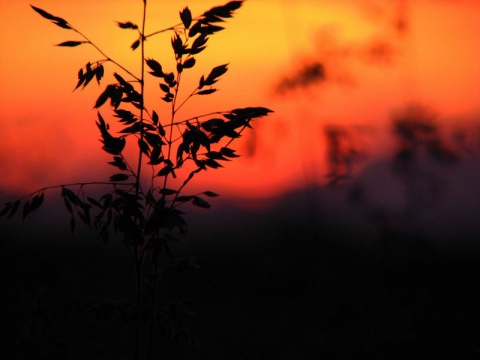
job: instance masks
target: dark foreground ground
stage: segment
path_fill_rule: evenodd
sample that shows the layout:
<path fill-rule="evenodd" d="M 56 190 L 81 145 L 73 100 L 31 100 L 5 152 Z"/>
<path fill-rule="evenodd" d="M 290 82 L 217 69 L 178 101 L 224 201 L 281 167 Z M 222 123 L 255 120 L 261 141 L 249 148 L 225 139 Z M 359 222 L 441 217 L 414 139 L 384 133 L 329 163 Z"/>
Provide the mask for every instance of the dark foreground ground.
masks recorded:
<path fill-rule="evenodd" d="M 435 358 L 458 359 L 480 359 L 480 250 L 474 246 L 435 247 L 435 240 L 399 235 L 389 237 L 384 234 L 365 241 L 363 233 L 345 229 L 343 222 L 331 223 L 312 213 L 305 213 L 293 207 L 275 208 L 256 212 L 239 210 L 228 204 L 219 204 L 216 209 L 202 213 L 192 222 L 190 239 L 177 250 L 182 256 L 194 256 L 203 269 L 180 276 L 173 274 L 164 283 L 165 295 L 191 298 L 196 316 L 186 320 L 198 338 L 200 345 L 189 345 L 186 341 L 174 342 L 158 338 L 162 351 L 153 359 L 420 359 Z M 0 339 L 1 359 L 132 359 L 132 330 L 119 318 L 99 319 L 88 309 L 95 303 L 133 299 L 131 255 L 120 243 L 101 244 L 95 237 L 83 231 L 71 239 L 66 222 L 54 226 L 36 223 L 34 217 L 31 222 L 1 222 L 0 261 L 1 304 Z"/>

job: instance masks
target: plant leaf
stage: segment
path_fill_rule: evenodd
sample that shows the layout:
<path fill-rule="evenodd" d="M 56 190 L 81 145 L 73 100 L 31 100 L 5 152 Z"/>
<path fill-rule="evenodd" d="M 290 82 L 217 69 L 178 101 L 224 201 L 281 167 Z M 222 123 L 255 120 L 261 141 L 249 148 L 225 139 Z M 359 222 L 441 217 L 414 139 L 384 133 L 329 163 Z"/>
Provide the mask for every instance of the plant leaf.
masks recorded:
<path fill-rule="evenodd" d="M 103 206 L 95 199 L 91 197 L 87 197 L 87 200 L 92 204 L 96 206 L 96 207 L 103 208 Z"/>
<path fill-rule="evenodd" d="M 74 90 L 75 90 L 81 86 L 84 82 L 85 80 L 85 76 L 83 70 L 83 68 L 81 68 L 78 72 L 78 81 L 76 86 Z"/>
<path fill-rule="evenodd" d="M 238 9 L 242 6 L 243 2 L 243 0 L 238 0 L 240 1 L 231 1 L 225 5 L 219 6 L 214 7 L 203 14 L 207 19 L 212 16 L 217 17 L 225 18 L 229 18 L 232 17 L 232 13 L 233 11 Z"/>
<path fill-rule="evenodd" d="M 204 208 L 210 208 L 211 206 L 210 204 L 203 199 L 197 196 L 196 195 L 193 199 L 192 204 L 199 207 Z"/>
<path fill-rule="evenodd" d="M 190 28 L 188 36 L 191 38 L 198 34 L 201 28 L 202 24 L 200 21 L 198 21 Z"/>
<path fill-rule="evenodd" d="M 165 167 L 160 170 L 157 174 L 157 176 L 163 176 L 167 175 L 173 171 L 173 167 L 170 165 L 166 165 Z"/>
<path fill-rule="evenodd" d="M 128 82 L 121 76 L 117 73 L 115 73 L 113 74 L 116 79 L 119 83 L 121 85 L 125 88 L 125 91 L 129 92 L 134 90 L 133 86 Z"/>
<path fill-rule="evenodd" d="M 178 59 L 183 53 L 184 47 L 182 39 L 178 34 L 174 34 L 176 35 L 171 39 L 171 44 L 175 54 L 176 54 Z"/>
<path fill-rule="evenodd" d="M 217 160 L 228 160 L 221 152 L 215 151 L 210 151 L 205 155 L 209 158 Z"/>
<path fill-rule="evenodd" d="M 216 79 L 228 71 L 228 67 L 227 69 L 228 64 L 222 64 L 224 65 L 220 65 L 213 68 L 210 73 L 205 80 L 205 85 L 212 85 L 218 80 Z"/>
<path fill-rule="evenodd" d="M 192 58 L 188 58 L 183 64 L 183 68 L 192 68 L 195 64 L 196 62 L 195 58 L 191 57 Z"/>
<path fill-rule="evenodd" d="M 79 211 L 78 210 L 78 214 L 80 218 L 86 225 L 90 227 L 91 226 L 91 222 L 90 213 L 88 209 L 84 209 L 84 211 L 83 212 Z"/>
<path fill-rule="evenodd" d="M 120 170 L 125 171 L 127 170 L 127 166 L 122 157 L 116 156 L 114 156 L 114 161 L 107 163 L 113 166 L 115 166 L 119 168 Z"/>
<path fill-rule="evenodd" d="M 239 155 L 235 154 L 235 150 L 231 149 L 227 147 L 222 147 L 220 150 L 220 151 L 225 157 L 234 158 L 239 157 Z"/>
<path fill-rule="evenodd" d="M 43 17 L 49 20 L 50 20 L 54 21 L 58 19 L 57 17 L 39 8 L 32 5 L 31 6 L 33 9 L 35 11 L 41 15 Z"/>
<path fill-rule="evenodd" d="M 166 83 L 171 87 L 175 86 L 176 82 L 174 73 L 168 73 L 170 74 L 165 74 L 164 78 L 165 78 Z"/>
<path fill-rule="evenodd" d="M 138 145 L 141 151 L 148 157 L 150 157 L 150 150 L 149 146 L 147 142 L 141 139 L 138 139 Z"/>
<path fill-rule="evenodd" d="M 65 187 L 62 187 L 62 191 L 61 193 L 62 197 L 68 198 L 73 204 L 77 205 L 81 203 L 80 199 L 77 196 L 73 191 Z"/>
<path fill-rule="evenodd" d="M 98 108 L 102 106 L 106 101 L 114 95 L 117 89 L 115 85 L 111 84 L 106 87 L 106 88 L 100 95 L 97 100 L 94 106 L 94 108 Z"/>
<path fill-rule="evenodd" d="M 158 131 L 161 136 L 165 137 L 166 133 L 166 132 L 161 123 L 156 124 L 158 125 Z"/>
<path fill-rule="evenodd" d="M 60 27 L 67 29 L 71 29 L 72 28 L 68 25 L 67 21 L 62 18 L 53 15 L 47 12 L 46 11 L 32 5 L 31 4 L 32 9 L 45 18 L 52 21 L 55 24 Z"/>
<path fill-rule="evenodd" d="M 221 164 L 214 160 L 209 158 L 210 159 L 203 160 L 205 165 L 209 166 L 210 167 L 215 169 L 220 167 L 224 167 Z"/>
<path fill-rule="evenodd" d="M 117 22 L 117 25 L 122 29 L 138 29 L 138 26 L 135 24 L 129 21 L 127 22 Z"/>
<path fill-rule="evenodd" d="M 8 203 L 6 203 L 2 209 L 1 211 L 0 209 L 0 217 L 4 216 L 5 215 L 9 212 L 12 207 L 12 203 L 10 202 Z"/>
<path fill-rule="evenodd" d="M 126 140 L 122 137 L 118 138 L 112 136 L 108 131 L 107 126 L 103 118 L 99 112 L 98 113 L 99 122 L 96 123 L 102 135 L 102 139 L 101 142 L 105 145 L 101 148 L 107 152 L 114 155 L 119 155 L 123 150 L 126 144 Z"/>
<path fill-rule="evenodd" d="M 126 124 L 132 124 L 136 122 L 136 120 L 135 115 L 131 112 L 127 110 L 119 109 L 120 110 L 115 110 L 116 115 L 113 115 L 116 117 L 121 119 L 118 121 Z"/>
<path fill-rule="evenodd" d="M 177 193 L 178 191 L 173 189 L 165 188 L 164 189 L 160 189 L 159 193 L 163 195 L 172 195 Z"/>
<path fill-rule="evenodd" d="M 204 194 L 209 197 L 215 197 L 219 196 L 218 194 L 211 191 L 205 191 Z"/>
<path fill-rule="evenodd" d="M 190 26 L 192 21 L 192 16 L 191 12 L 188 7 L 185 7 L 183 11 L 180 12 L 180 17 L 186 29 L 189 29 Z"/>
<path fill-rule="evenodd" d="M 226 28 L 223 28 L 225 27 L 208 24 L 207 26 L 201 28 L 200 31 L 203 35 L 210 35 L 222 30 Z"/>
<path fill-rule="evenodd" d="M 192 45 L 192 49 L 198 49 L 206 44 L 208 40 L 208 36 L 205 34 L 203 34 L 196 38 Z"/>
<path fill-rule="evenodd" d="M 162 150 L 160 145 L 155 145 L 157 146 L 153 146 L 152 149 L 150 156 L 150 160 L 148 163 L 148 164 L 153 165 L 157 165 L 163 162 L 163 158 L 161 155 L 161 150 Z"/>
<path fill-rule="evenodd" d="M 201 46 L 203 47 L 193 48 L 190 50 L 190 54 L 193 55 L 197 54 L 203 51 L 206 47 L 207 46 Z"/>
<path fill-rule="evenodd" d="M 147 59 L 145 60 L 147 65 L 152 71 L 150 72 L 149 73 L 154 76 L 159 77 L 164 77 L 165 75 L 163 72 L 161 64 L 156 61 L 157 60 L 151 59 Z"/>
<path fill-rule="evenodd" d="M 132 134 L 141 132 L 143 128 L 143 124 L 139 121 L 137 122 L 136 122 L 131 126 L 125 128 L 120 131 L 120 133 L 126 133 L 124 134 L 132 133 Z"/>
<path fill-rule="evenodd" d="M 157 113 L 154 111 L 153 110 L 152 116 L 152 120 L 155 125 L 157 125 L 159 121 L 159 117 Z"/>
<path fill-rule="evenodd" d="M 69 200 L 67 199 L 69 198 L 64 197 L 64 202 L 66 207 L 70 214 L 74 213 L 73 212 L 73 209 L 71 204 Z"/>
<path fill-rule="evenodd" d="M 110 178 L 109 178 L 111 182 L 116 182 L 128 180 L 129 176 L 125 174 L 121 173 L 120 173 L 112 175 Z"/>
<path fill-rule="evenodd" d="M 20 205 L 20 200 L 15 201 L 12 206 L 10 212 L 8 216 L 8 218 L 11 218 L 17 211 Z"/>
<path fill-rule="evenodd" d="M 97 79 L 98 84 L 100 84 L 100 81 L 104 75 L 104 69 L 103 65 L 99 65 L 94 71 L 96 79 Z"/>
<path fill-rule="evenodd" d="M 56 24 L 56 25 L 65 29 L 71 29 L 71 28 L 67 23 L 65 20 L 61 19 L 61 21 L 57 21 L 53 23 Z"/>
<path fill-rule="evenodd" d="M 31 202 L 30 207 L 30 211 L 33 211 L 37 209 L 42 205 L 44 198 L 44 194 L 43 192 L 38 195 L 34 196 L 34 197 Z"/>
<path fill-rule="evenodd" d="M 208 89 L 206 90 L 202 90 L 197 92 L 196 94 L 199 95 L 208 95 L 213 93 L 217 91 L 217 89 Z"/>
<path fill-rule="evenodd" d="M 140 40 L 138 38 L 133 44 L 132 42 L 131 48 L 132 50 L 136 50 L 140 44 Z"/>
<path fill-rule="evenodd" d="M 205 79 L 203 75 L 202 75 L 199 81 L 199 84 L 198 89 L 202 89 L 205 85 Z"/>
<path fill-rule="evenodd" d="M 85 65 L 86 71 L 84 75 L 84 83 L 83 88 L 85 88 L 94 77 L 95 75 L 91 67 L 90 61 Z"/>
<path fill-rule="evenodd" d="M 159 85 L 162 91 L 164 91 L 166 93 L 170 93 L 170 87 L 168 85 L 161 83 Z"/>
<path fill-rule="evenodd" d="M 156 134 L 148 132 L 145 132 L 144 135 L 147 142 L 147 143 L 153 147 L 155 146 L 162 145 L 164 144 L 160 136 Z"/>
<path fill-rule="evenodd" d="M 67 41 L 60 43 L 55 46 L 71 47 L 75 47 L 84 43 L 88 43 L 85 41 Z"/>
<path fill-rule="evenodd" d="M 23 219 L 27 218 L 26 217 L 30 212 L 30 201 L 26 201 L 23 208 Z"/>

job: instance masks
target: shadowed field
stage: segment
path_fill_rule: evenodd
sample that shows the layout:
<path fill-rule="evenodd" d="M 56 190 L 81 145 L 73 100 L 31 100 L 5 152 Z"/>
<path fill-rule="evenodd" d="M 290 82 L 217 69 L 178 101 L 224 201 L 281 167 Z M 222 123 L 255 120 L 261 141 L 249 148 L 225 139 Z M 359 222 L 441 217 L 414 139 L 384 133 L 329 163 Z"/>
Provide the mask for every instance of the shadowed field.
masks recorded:
<path fill-rule="evenodd" d="M 195 212 L 196 218 L 191 220 L 191 236 L 176 249 L 181 256 L 194 257 L 202 269 L 182 275 L 170 270 L 161 278 L 165 297 L 190 299 L 195 317 L 184 316 L 185 325 L 198 336 L 199 346 L 157 338 L 164 344 L 161 359 L 348 359 L 359 356 L 377 359 L 479 356 L 480 338 L 479 246 L 436 246 L 435 239 L 407 237 L 399 231 L 392 246 L 385 246 L 385 239 L 377 235 L 366 238 L 365 232 L 347 228 L 348 220 L 335 222 L 316 205 L 300 206 L 317 195 L 318 188 L 279 198 L 275 206 L 261 210 L 242 210 L 227 202 L 217 202 L 211 211 Z M 133 300 L 131 255 L 115 238 L 105 246 L 91 233 L 82 230 L 70 238 L 67 222 L 52 226 L 39 215 L 24 223 L 1 223 L 1 250 L 2 318 L 0 334 L 3 352 L 13 354 L 13 359 L 130 359 L 132 330 L 120 314 L 123 306 Z M 106 304 L 101 313 L 90 310 L 97 303 Z"/>

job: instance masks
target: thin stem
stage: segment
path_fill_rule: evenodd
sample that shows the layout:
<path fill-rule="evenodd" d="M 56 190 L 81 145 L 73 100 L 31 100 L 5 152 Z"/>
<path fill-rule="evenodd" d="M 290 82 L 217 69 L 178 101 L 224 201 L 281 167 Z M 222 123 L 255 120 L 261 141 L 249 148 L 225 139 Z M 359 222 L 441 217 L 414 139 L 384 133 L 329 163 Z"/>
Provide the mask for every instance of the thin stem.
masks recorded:
<path fill-rule="evenodd" d="M 119 63 L 111 58 L 102 50 L 85 35 L 81 32 L 75 28 L 69 23 L 70 28 L 73 30 L 81 36 L 90 44 L 101 54 L 106 58 L 106 61 L 110 61 L 111 62 L 120 68 L 128 74 L 138 81 L 140 81 L 140 79 L 127 69 Z"/>
<path fill-rule="evenodd" d="M 177 75 L 176 83 L 175 88 L 175 94 L 174 98 L 172 102 L 172 122 L 174 121 L 174 117 L 176 113 L 176 112 L 175 108 L 178 97 L 179 90 L 181 79 L 181 72 L 178 72 Z"/>
<path fill-rule="evenodd" d="M 193 170 L 187 178 L 179 188 L 170 206 L 170 208 L 173 208 L 175 204 L 177 199 L 184 187 L 188 184 L 190 180 L 192 180 L 195 174 L 202 170 L 200 167 L 195 170 Z"/>
<path fill-rule="evenodd" d="M 158 30 L 150 34 L 146 35 L 145 34 L 145 39 L 150 38 L 148 37 L 154 36 L 158 34 L 160 34 L 168 31 L 173 30 L 178 26 L 182 26 L 184 24 L 180 23 L 175 25 L 174 25 L 164 29 L 160 30 Z"/>
<path fill-rule="evenodd" d="M 120 156 L 126 165 L 129 172 L 133 175 L 135 175 L 135 174 L 132 168 L 123 154 L 120 154 Z"/>
<path fill-rule="evenodd" d="M 174 30 L 175 27 L 183 25 L 180 23 L 173 26 L 160 30 L 154 32 L 145 36 L 145 40 L 146 39 L 152 36 L 165 32 L 172 30 Z"/>
<path fill-rule="evenodd" d="M 167 127 L 180 125 L 189 121 L 204 117 L 214 115 L 222 115 L 228 113 L 230 113 L 230 111 L 218 111 L 209 113 L 206 114 L 198 115 L 194 117 L 183 120 L 169 124 L 163 125 L 163 127 Z"/>
<path fill-rule="evenodd" d="M 173 128 L 176 111 L 175 110 L 175 106 L 178 94 L 181 78 L 181 73 L 177 73 L 177 76 L 175 88 L 175 94 L 174 98 L 172 102 L 171 111 L 171 120 L 169 125 L 170 129 L 168 143 L 167 159 L 170 161 L 172 148 Z M 167 187 L 169 173 L 167 173 L 164 178 L 163 190 Z"/>
<path fill-rule="evenodd" d="M 182 107 L 190 98 L 194 96 L 195 93 L 198 89 L 198 87 L 197 87 L 179 106 L 175 109 L 175 113 L 179 111 L 180 107 L 181 109 Z"/>
<path fill-rule="evenodd" d="M 144 79 L 145 71 L 145 38 L 144 36 L 145 32 L 146 18 L 147 0 L 143 0 L 143 9 L 141 35 L 141 72 L 140 79 L 136 78 L 140 81 L 140 92 L 141 100 L 140 117 L 139 121 L 143 125 L 144 120 L 144 99 L 145 83 Z M 143 242 L 139 243 L 138 240 L 134 245 L 134 253 L 135 259 L 134 259 L 136 286 L 136 302 L 138 308 L 141 303 L 142 266 L 144 255 L 144 251 L 142 247 Z M 137 197 L 140 191 L 140 182 L 142 167 L 142 159 L 143 153 L 139 145 L 138 165 L 136 175 L 135 194 Z M 138 360 L 140 355 L 140 322 L 137 320 L 135 331 L 135 360 Z M 144 131 L 143 126 L 140 133 L 140 141 L 143 142 L 144 136 Z M 136 219 L 140 223 L 142 219 Z"/>
<path fill-rule="evenodd" d="M 236 138 L 231 138 L 226 144 L 224 147 L 228 147 L 235 139 Z M 248 124 L 246 125 L 244 125 L 240 131 L 237 133 L 242 134 L 242 132 L 246 129 Z"/>
<path fill-rule="evenodd" d="M 48 190 L 65 187 L 79 186 L 83 187 L 84 186 L 97 185 L 101 185 L 118 186 L 116 185 L 124 186 L 129 185 L 134 187 L 135 183 L 113 182 L 100 182 L 96 181 L 98 182 L 79 182 L 63 184 L 58 185 L 46 186 L 26 195 L 22 196 L 19 200 L 30 197 L 35 194 Z"/>
<path fill-rule="evenodd" d="M 155 320 L 155 316 L 156 294 L 156 290 L 158 277 L 157 268 L 157 264 L 155 260 L 153 263 L 154 270 L 153 268 L 153 280 L 151 306 L 151 314 L 150 333 L 149 342 L 148 355 L 147 360 L 150 360 L 151 358 L 153 347 L 154 330 Z"/>
<path fill-rule="evenodd" d="M 141 299 L 141 272 L 139 258 L 139 247 L 136 243 L 134 246 L 134 252 L 135 262 L 134 266 L 135 274 L 136 289 L 135 293 L 136 297 L 137 311 L 140 310 L 139 307 Z M 135 327 L 135 343 L 134 356 L 135 360 L 139 360 L 139 354 L 140 332 L 140 325 L 139 320 L 137 317 Z"/>
<path fill-rule="evenodd" d="M 155 35 L 169 31 L 174 30 L 176 27 L 183 26 L 183 23 L 179 23 L 177 24 L 161 30 L 156 31 L 145 36 L 145 38 L 148 38 Z M 198 19 L 202 18 L 202 15 L 201 15 L 194 18 L 193 17 L 193 21 L 198 21 Z"/>
<path fill-rule="evenodd" d="M 143 35 L 144 34 L 146 19 L 146 0 L 144 0 L 144 7 L 142 25 L 142 31 L 141 35 L 142 39 L 141 44 L 141 74 L 140 83 L 141 91 L 140 89 L 141 100 L 140 119 L 140 123 L 143 124 L 144 120 L 144 95 L 145 85 L 144 81 L 145 69 L 145 39 Z M 142 159 L 143 153 L 139 147 L 138 165 L 136 178 L 137 184 L 136 195 L 138 195 L 140 184 L 140 179 L 142 164 Z M 142 125 L 140 133 L 140 141 L 143 141 L 144 137 L 144 130 Z"/>

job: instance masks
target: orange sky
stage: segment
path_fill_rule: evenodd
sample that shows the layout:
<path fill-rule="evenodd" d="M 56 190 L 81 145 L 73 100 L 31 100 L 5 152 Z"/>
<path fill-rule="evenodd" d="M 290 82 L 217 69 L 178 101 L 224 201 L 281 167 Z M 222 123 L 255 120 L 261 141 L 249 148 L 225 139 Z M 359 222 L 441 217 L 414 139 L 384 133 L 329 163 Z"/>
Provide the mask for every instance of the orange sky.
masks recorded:
<path fill-rule="evenodd" d="M 326 171 L 322 131 L 326 124 L 374 126 L 375 139 L 366 141 L 371 154 L 382 152 L 387 143 L 388 117 L 392 110 L 414 100 L 431 107 L 444 118 L 466 117 L 480 113 L 480 48 L 478 38 L 480 31 L 480 1 L 409 1 L 405 0 L 329 1 L 248 0 L 222 32 L 211 38 L 208 49 L 197 57 L 198 63 L 191 72 L 192 83 L 217 64 L 230 63 L 229 70 L 218 84 L 221 91 L 211 96 L 192 100 L 179 117 L 249 106 L 264 106 L 275 110 L 275 115 L 261 120 L 256 132 L 241 139 L 236 145 L 243 157 L 219 170 L 209 170 L 197 179 L 196 186 L 225 194 L 256 196 L 274 194 L 305 182 L 322 179 Z M 73 92 L 77 70 L 87 62 L 102 58 L 91 47 L 63 48 L 52 46 L 63 41 L 80 39 L 73 32 L 56 27 L 31 10 L 29 2 L 0 0 L 0 44 L 2 51 L 0 57 L 0 119 L 2 126 L 0 137 L 1 192 L 26 191 L 57 183 L 106 179 L 113 168 L 105 164 L 111 157 L 100 149 L 98 130 L 95 125 L 96 113 L 91 108 L 117 68 L 106 67 L 107 76 L 100 87 L 94 83 L 82 91 Z M 32 4 L 67 20 L 87 35 L 113 58 L 138 72 L 138 52 L 132 52 L 129 47 L 135 36 L 116 27 L 114 21 L 140 22 L 140 12 L 130 1 L 69 1 L 39 0 Z M 306 88 L 296 88 L 282 95 L 274 91 L 282 79 L 291 78 L 305 63 L 321 62 L 327 65 L 329 80 Z M 148 31 L 160 29 L 178 22 L 178 12 L 185 4 L 178 2 L 151 1 Z M 171 60 L 169 34 L 148 42 L 147 54 L 167 66 Z M 190 8 L 195 15 L 224 2 L 202 0 L 193 2 Z M 371 58 L 371 45 L 384 44 L 390 57 Z M 154 102 L 159 93 L 154 81 L 146 97 Z M 161 117 L 168 112 L 168 107 L 159 101 L 155 106 Z M 256 142 L 255 155 L 248 156 L 248 145 Z M 111 121 L 109 108 L 105 107 L 100 110 Z"/>

